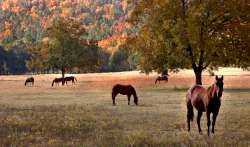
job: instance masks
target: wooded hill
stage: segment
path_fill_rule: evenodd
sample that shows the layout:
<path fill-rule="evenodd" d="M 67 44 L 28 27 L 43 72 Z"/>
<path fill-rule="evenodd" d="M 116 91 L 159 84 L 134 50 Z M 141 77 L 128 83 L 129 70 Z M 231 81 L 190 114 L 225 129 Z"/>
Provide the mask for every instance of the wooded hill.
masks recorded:
<path fill-rule="evenodd" d="M 88 40 L 97 40 L 98 46 L 102 48 L 110 54 L 116 52 L 120 44 L 124 43 L 127 34 L 134 30 L 125 21 L 133 8 L 132 4 L 128 4 L 127 0 L 0 0 L 0 44 L 1 48 L 0 50 L 1 56 L 6 56 L 7 52 L 16 52 L 11 54 L 15 60 L 20 60 L 20 65 L 23 70 L 13 69 L 15 70 L 8 70 L 14 66 L 9 67 L 9 60 L 5 60 L 6 58 L 1 57 L 0 62 L 1 66 L 0 68 L 1 73 L 5 73 L 4 71 L 11 73 L 22 73 L 27 70 L 24 66 L 28 56 L 26 53 L 26 49 L 41 39 L 46 25 L 52 21 L 53 19 L 58 17 L 73 18 L 81 22 L 88 34 L 86 38 Z"/>

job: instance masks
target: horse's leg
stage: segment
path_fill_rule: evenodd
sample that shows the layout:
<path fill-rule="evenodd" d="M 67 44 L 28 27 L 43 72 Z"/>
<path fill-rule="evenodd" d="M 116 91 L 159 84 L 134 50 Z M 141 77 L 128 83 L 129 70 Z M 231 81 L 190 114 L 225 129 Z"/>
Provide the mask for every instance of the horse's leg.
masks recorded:
<path fill-rule="evenodd" d="M 208 137 L 210 134 L 210 123 L 211 125 L 210 116 L 210 112 L 206 112 L 207 118 L 207 127 L 208 131 L 207 129 Z"/>
<path fill-rule="evenodd" d="M 218 112 L 214 112 L 213 115 L 212 129 L 212 133 L 214 133 L 214 128 L 216 121 L 216 117 L 217 119 Z"/>
<path fill-rule="evenodd" d="M 188 131 L 190 131 L 190 121 L 194 120 L 193 119 L 193 115 L 194 117 L 193 112 L 193 107 L 191 103 L 191 101 L 190 99 L 187 103 L 187 121 L 188 127 Z"/>
<path fill-rule="evenodd" d="M 202 132 L 200 125 L 200 120 L 202 115 L 202 111 L 200 111 L 198 110 L 197 122 L 199 134 L 200 133 Z"/>
<path fill-rule="evenodd" d="M 117 105 L 115 103 L 115 98 L 117 94 L 113 92 L 112 93 L 112 97 L 113 105 Z"/>
<path fill-rule="evenodd" d="M 128 105 L 130 105 L 130 99 L 131 95 L 130 94 L 126 95 L 128 96 Z"/>

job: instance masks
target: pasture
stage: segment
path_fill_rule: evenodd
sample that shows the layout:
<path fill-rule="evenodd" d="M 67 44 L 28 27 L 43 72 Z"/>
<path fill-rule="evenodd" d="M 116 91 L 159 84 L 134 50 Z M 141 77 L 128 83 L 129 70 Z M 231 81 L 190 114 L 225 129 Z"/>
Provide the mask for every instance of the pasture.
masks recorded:
<path fill-rule="evenodd" d="M 110 146 L 250 146 L 250 72 L 242 71 L 235 69 L 222 69 L 218 74 L 225 74 L 225 88 L 222 100 L 222 104 L 215 127 L 215 134 L 208 137 L 206 133 L 207 130 L 205 112 L 203 115 L 201 122 L 203 133 L 199 135 L 196 123 L 197 112 L 195 110 L 195 119 L 191 126 L 191 132 L 187 132 L 185 95 L 188 88 L 194 83 L 193 74 L 190 70 L 182 71 L 177 74 L 170 73 L 170 78 L 168 83 L 154 84 L 156 74 L 152 74 L 148 76 L 134 72 L 98 74 L 86 74 L 76 75 L 78 81 L 76 85 L 60 86 L 51 87 L 51 82 L 53 78 L 61 75 L 41 75 L 35 76 L 35 86 L 24 87 L 24 80 L 29 76 L 0 76 L 0 146 Z M 118 95 L 116 99 L 117 106 L 112 106 L 111 92 L 112 86 L 116 83 L 133 84 L 137 91 L 139 99 L 139 106 L 132 105 L 128 106 L 126 96 Z M 214 81 L 214 77 L 210 77 L 205 72 L 203 79 L 205 85 L 210 84 Z"/>

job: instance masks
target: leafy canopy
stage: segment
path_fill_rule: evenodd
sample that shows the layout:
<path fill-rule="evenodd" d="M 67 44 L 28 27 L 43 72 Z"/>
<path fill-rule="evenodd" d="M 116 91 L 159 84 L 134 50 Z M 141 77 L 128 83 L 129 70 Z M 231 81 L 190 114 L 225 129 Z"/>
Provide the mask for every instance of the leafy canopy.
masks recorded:
<path fill-rule="evenodd" d="M 43 38 L 35 47 L 30 49 L 32 55 L 32 59 L 29 63 L 30 67 L 43 68 L 54 68 L 62 70 L 63 75 L 65 71 L 71 69 L 74 67 L 86 68 L 94 70 L 94 68 L 102 61 L 99 61 L 99 54 L 100 48 L 97 47 L 96 44 L 91 44 L 84 40 L 84 36 L 86 36 L 86 32 L 83 26 L 79 22 L 74 19 L 67 18 L 67 19 L 60 17 L 52 21 L 52 23 L 46 29 L 44 33 Z"/>
<path fill-rule="evenodd" d="M 166 68 L 173 70 L 177 70 L 181 68 L 188 68 L 192 67 L 196 76 L 196 83 L 201 84 L 201 74 L 203 70 L 208 68 L 213 69 L 219 66 L 226 66 L 249 67 L 250 61 L 246 59 L 250 55 L 249 43 L 250 39 L 249 35 L 250 17 L 250 6 L 248 1 L 244 0 L 173 0 L 142 0 L 137 3 L 130 19 L 131 23 L 140 27 L 140 30 L 135 34 L 131 35 L 127 42 L 127 47 L 132 50 L 136 50 L 140 52 L 141 58 L 141 62 L 143 69 L 147 72 L 154 70 L 162 71 Z"/>

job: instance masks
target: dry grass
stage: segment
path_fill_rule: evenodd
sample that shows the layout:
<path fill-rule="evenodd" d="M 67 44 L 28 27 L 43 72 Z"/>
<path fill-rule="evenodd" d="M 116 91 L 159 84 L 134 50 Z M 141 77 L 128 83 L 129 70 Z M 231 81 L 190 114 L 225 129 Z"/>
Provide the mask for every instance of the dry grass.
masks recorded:
<path fill-rule="evenodd" d="M 206 120 L 204 115 L 202 119 L 202 127 L 204 132 L 202 135 L 198 134 L 196 123 L 194 121 L 190 134 L 186 130 L 186 117 L 185 96 L 186 90 L 193 82 L 192 72 L 188 71 L 183 71 L 175 75 L 171 74 L 169 83 L 158 85 L 154 85 L 155 74 L 147 76 L 133 72 L 119 73 L 97 74 L 77 75 L 78 81 L 77 85 L 71 85 L 63 87 L 51 87 L 51 80 L 58 75 L 41 75 L 35 76 L 36 82 L 34 87 L 24 87 L 23 80 L 28 76 L 1 76 L 0 87 L 0 145 L 3 146 L 107 146 L 250 146 L 250 128 L 249 124 L 250 120 L 250 82 L 248 72 L 235 72 L 226 73 L 230 70 L 225 70 L 223 74 L 226 75 L 225 80 L 225 85 L 226 89 L 222 99 L 222 104 L 221 109 L 216 126 L 216 134 L 209 137 L 206 134 Z M 136 87 L 139 97 L 139 106 L 128 106 L 126 97 L 122 96 L 117 97 L 117 106 L 111 106 L 111 89 L 113 84 L 118 82 L 121 83 L 131 83 Z M 204 76 L 206 84 L 212 82 L 214 77 Z"/>

